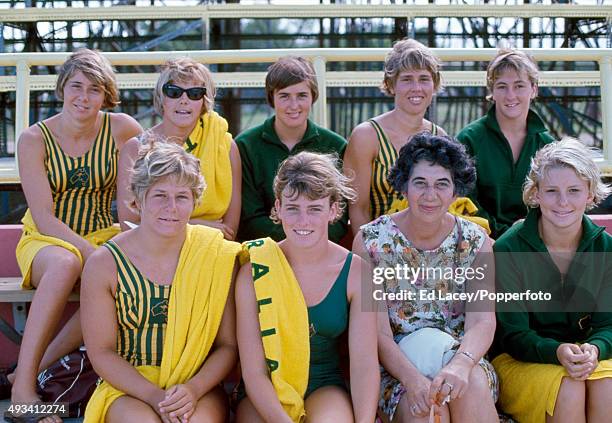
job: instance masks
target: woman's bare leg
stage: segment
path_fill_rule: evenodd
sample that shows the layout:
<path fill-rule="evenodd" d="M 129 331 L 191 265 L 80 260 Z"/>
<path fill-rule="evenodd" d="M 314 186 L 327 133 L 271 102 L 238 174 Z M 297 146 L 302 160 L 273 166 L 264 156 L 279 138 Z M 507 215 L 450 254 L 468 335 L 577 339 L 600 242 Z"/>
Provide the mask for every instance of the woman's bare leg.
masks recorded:
<path fill-rule="evenodd" d="M 318 389 L 311 393 L 307 398 L 305 402 L 306 416 L 306 423 L 352 423 L 354 419 L 351 400 L 347 392 L 341 388 L 336 386 L 326 386 Z"/>
<path fill-rule="evenodd" d="M 81 272 L 81 262 L 74 254 L 63 248 L 55 246 L 50 246 L 42 249 L 36 256 L 32 265 L 32 285 L 37 287 L 30 308 L 19 353 L 18 364 L 14 377 L 11 401 L 15 403 L 30 403 L 39 400 L 35 387 L 35 382 L 44 353 L 59 322 L 67 300 Z"/>
<path fill-rule="evenodd" d="M 473 367 L 470 375 L 468 388 L 463 396 L 450 402 L 449 406 L 451 417 L 453 422 L 460 423 L 480 422 L 485 423 L 497 423 L 499 419 L 493 400 L 489 386 L 487 377 L 483 369 L 478 365 Z"/>
<path fill-rule="evenodd" d="M 603 378 L 605 379 L 591 380 L 586 380 L 586 407 L 587 419 L 589 423 L 602 423 L 610 421 L 610 402 L 612 398 L 612 378 Z"/>
<path fill-rule="evenodd" d="M 161 419 L 157 413 L 146 403 L 136 398 L 125 395 L 113 401 L 107 412 L 105 422 L 110 423 L 139 422 L 137 423 L 161 423 Z"/>
<path fill-rule="evenodd" d="M 546 423 L 586 423 L 586 409 L 585 405 L 586 393 L 586 384 L 582 381 L 577 381 L 568 377 L 563 377 L 557 397 L 553 416 L 546 415 Z"/>

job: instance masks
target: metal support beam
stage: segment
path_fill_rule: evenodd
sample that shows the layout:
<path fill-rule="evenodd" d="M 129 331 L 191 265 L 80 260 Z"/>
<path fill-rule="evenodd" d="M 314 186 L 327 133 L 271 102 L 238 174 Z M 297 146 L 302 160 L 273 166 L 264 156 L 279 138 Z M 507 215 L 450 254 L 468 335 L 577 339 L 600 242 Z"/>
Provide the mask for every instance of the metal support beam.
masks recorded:
<path fill-rule="evenodd" d="M 599 63 L 601 79 L 600 93 L 601 97 L 601 107 L 603 131 L 603 137 L 604 141 L 603 146 L 603 150 L 604 160 L 608 162 L 609 165 L 612 165 L 612 56 L 603 57 Z"/>
<path fill-rule="evenodd" d="M 16 107 L 15 130 L 15 150 L 16 166 L 18 166 L 17 143 L 19 136 L 29 125 L 30 99 L 30 67 L 25 60 L 18 60 L 16 66 Z"/>
<path fill-rule="evenodd" d="M 202 29 L 203 46 L 202 50 L 209 50 L 210 48 L 210 33 L 211 29 L 209 16 L 205 15 L 206 16 L 203 16 L 201 21 Z"/>
<path fill-rule="evenodd" d="M 1 22 L 92 21 L 125 20 L 127 15 L 132 20 L 173 20 L 200 19 L 205 13 L 212 19 L 239 19 L 244 17 L 269 19 L 278 18 L 321 18 L 344 17 L 363 18 L 372 17 L 377 18 L 381 17 L 400 18 L 408 16 L 415 17 L 501 17 L 524 18 L 548 17 L 587 18 L 612 18 L 612 6 L 608 5 L 546 4 L 493 5 L 489 4 L 473 5 L 392 4 L 380 5 L 348 5 L 344 4 L 326 5 L 317 4 L 305 5 L 279 5 L 263 4 L 255 5 L 233 4 L 208 4 L 197 6 L 115 6 L 111 7 L 21 8 L 2 9 Z"/>
<path fill-rule="evenodd" d="M 12 302 L 13 319 L 14 327 L 15 331 L 22 335 L 23 335 L 27 318 L 26 307 L 26 302 Z"/>
<path fill-rule="evenodd" d="M 324 57 L 320 56 L 316 56 L 313 60 L 313 64 L 316 74 L 319 91 L 319 96 L 317 102 L 313 107 L 313 118 L 314 122 L 323 127 L 327 127 L 327 99 L 326 66 L 326 61 Z"/>

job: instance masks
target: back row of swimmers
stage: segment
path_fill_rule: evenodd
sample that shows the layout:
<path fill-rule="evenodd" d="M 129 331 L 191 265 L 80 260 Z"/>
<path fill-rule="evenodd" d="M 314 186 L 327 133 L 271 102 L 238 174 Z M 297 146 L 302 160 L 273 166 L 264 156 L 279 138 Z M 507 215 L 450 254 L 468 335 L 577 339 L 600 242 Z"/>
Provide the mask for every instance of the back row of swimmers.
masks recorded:
<path fill-rule="evenodd" d="M 196 310 L 210 306 L 210 294 L 230 298 L 227 307 L 201 328 L 208 335 L 195 337 L 198 351 L 179 367 L 180 358 L 194 336 L 186 332 L 168 342 L 166 325 L 176 328 L 174 289 L 180 263 L 187 265 L 186 274 L 231 281 L 231 271 L 212 272 L 215 254 L 198 250 L 199 260 L 189 261 L 185 243 L 191 238 L 183 217 L 196 226 L 195 234 L 217 234 L 199 226 L 216 226 L 227 239 L 235 238 L 240 223 L 241 239 L 269 236 L 287 241 L 246 244 L 251 261 L 237 277 L 238 335 L 247 399 L 239 405 L 238 419 L 299 420 L 306 409 L 312 421 L 321 421 L 320 413 L 343 413 L 337 417 L 371 421 L 379 394 L 376 346 L 383 367 L 380 409 L 393 421 L 420 421 L 438 404 L 442 419 L 490 421 L 498 378 L 483 356 L 491 344 L 495 325 L 494 312 L 469 314 L 437 301 L 418 310 L 408 302 L 389 302 L 376 331 L 376 317 L 359 308 L 370 296 L 360 292 L 362 260 L 333 243 L 345 234 L 342 200 L 347 198 L 353 230 L 382 215 L 357 233 L 354 249 L 366 262 L 400 260 L 416 266 L 437 256 L 455 266 L 485 260 L 492 242 L 479 227 L 455 216 L 474 206 L 463 196 L 476 192 L 475 203 L 491 204 L 487 221 L 470 218 L 498 235 L 527 213 L 524 205 L 517 207 L 516 194 L 522 200 L 520 171 L 526 174 L 535 151 L 552 140 L 529 105 L 537 91 L 537 67 L 528 57 L 517 51 L 502 52 L 488 67 L 488 85 L 495 103 L 488 115 L 465 128 L 458 137 L 476 157 L 476 170 L 459 144 L 441 136 L 443 131 L 423 118 L 439 79 L 438 62 L 426 48 L 410 39 L 397 43 L 385 62 L 384 89 L 395 97 L 395 109 L 355 128 L 344 157 L 346 173 L 356 175 L 351 185 L 325 158 L 295 154 L 304 151 L 343 153 L 345 143 L 338 135 L 316 126 L 306 118 L 317 93 L 313 69 L 303 58 L 283 58 L 270 67 L 266 80 L 267 99 L 277 112 L 273 118 L 232 140 L 224 120 L 211 110 L 215 90 L 207 68 L 186 58 L 170 62 L 159 77 L 154 100 L 163 122 L 141 135 L 140 125 L 126 115 L 99 112 L 118 103 L 117 89 L 106 85 L 113 68 L 98 54 L 85 49 L 74 53 L 59 72 L 57 94 L 65 102 L 61 113 L 28 129 L 19 140 L 20 173 L 29 208 L 17 254 L 26 287 L 36 287 L 16 372 L 10 376 L 13 403 L 36 402 L 34 383 L 37 372 L 82 342 L 78 312 L 52 341 L 52 334 L 68 296 L 94 249 L 118 233 L 110 216 L 110 203 L 116 182 L 120 222 L 141 224 L 97 251 L 90 278 L 83 274 L 84 333 L 93 363 L 108 387 L 129 394 L 120 401 L 106 401 L 109 420 L 133 409 L 171 420 L 170 412 L 189 418 L 208 392 L 219 400 L 215 387 L 235 361 L 233 295 L 208 291 Z M 586 379 L 610 357 L 610 320 L 571 318 L 562 313 L 557 319 L 543 318 L 538 327 L 542 338 L 527 337 L 532 344 L 516 349 L 509 359 L 555 364 L 566 371 L 552 386 L 545 412 L 559 420 L 573 415 L 555 408 L 576 403 L 554 400 L 566 390 L 582 390 L 582 415 L 597 415 L 597 406 L 585 392 L 591 381 L 575 384 L 568 380 Z M 588 232 L 588 248 L 609 252 L 610 238 L 581 215 L 607 192 L 587 152 L 567 140 L 556 148 L 578 151 L 586 165 L 556 158 L 544 168 L 569 167 L 586 193 L 582 210 L 572 199 L 580 189 L 563 178 L 553 178 L 547 195 L 561 203 L 560 209 L 549 205 L 550 218 L 566 230 L 552 229 L 553 239 L 546 240 L 543 200 L 530 193 L 527 204 L 540 206 L 516 227 L 539 239 L 518 247 L 573 254 Z M 405 336 L 433 326 L 461 341 L 455 357 L 431 378 L 421 375 L 398 346 Z M 146 145 L 151 139 L 163 138 L 183 150 L 200 159 L 207 188 L 203 195 L 179 167 L 151 158 L 173 154 Z M 351 404 L 338 371 L 335 336 L 344 332 L 349 321 L 349 350 L 351 358 Z M 512 321 L 503 352 L 532 333 L 532 317 Z M 273 284 L 261 293 L 256 292 L 273 270 L 291 282 L 287 292 Z M 139 192 L 131 171 L 135 160 L 154 176 Z M 223 242 L 214 250 L 224 264 L 237 254 L 236 244 Z M 157 367 L 148 384 L 124 365 Z M 271 184 L 279 163 L 290 156 L 288 175 Z M 588 281 L 594 295 L 606 296 L 603 278 Z M 161 359 L 174 347 L 181 349 L 167 365 Z M 543 171 L 533 177 L 532 190 L 549 175 Z M 601 391 L 610 398 L 608 375 L 604 373 Z M 326 171 L 319 173 L 307 166 L 318 160 Z M 569 271 L 553 260 L 563 281 Z M 479 390 L 467 387 L 487 387 L 490 405 Z M 386 291 L 407 289 L 388 282 Z M 568 335 L 567 321 L 580 327 Z M 570 373 L 569 365 L 581 367 L 582 373 Z M 304 345 L 303 328 L 308 329 L 309 345 Z M 212 248 L 211 239 L 194 244 Z M 151 386 L 166 389 L 164 399 Z M 222 409 L 203 405 L 202 413 Z M 380 253 L 402 247 L 396 255 Z M 136 379 L 113 379 L 130 373 Z M 333 397 L 343 406 L 328 406 Z M 269 304 L 273 317 L 263 317 Z M 472 372 L 481 382 L 471 385 Z M 283 298 L 272 307 L 274 295 Z M 190 301 L 200 300 L 188 290 Z M 281 401 L 268 401 L 274 393 Z M 262 339 L 262 349 L 252 339 Z"/>

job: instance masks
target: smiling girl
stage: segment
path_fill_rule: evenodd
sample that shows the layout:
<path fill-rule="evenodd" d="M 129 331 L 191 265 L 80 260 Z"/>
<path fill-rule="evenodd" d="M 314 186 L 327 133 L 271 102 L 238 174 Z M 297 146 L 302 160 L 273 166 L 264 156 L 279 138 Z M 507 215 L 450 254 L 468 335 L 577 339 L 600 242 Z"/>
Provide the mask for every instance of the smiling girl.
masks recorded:
<path fill-rule="evenodd" d="M 523 199 L 530 208 L 525 220 L 511 227 L 494 245 L 498 288 L 510 293 L 540 291 L 550 293 L 553 299 L 547 304 L 521 303 L 503 307 L 497 312 L 498 328 L 496 335 L 495 351 L 498 355 L 493 361 L 501 382 L 500 404 L 503 410 L 518 421 L 527 423 L 600 422 L 610 421 L 609 401 L 612 393 L 612 237 L 592 222 L 585 212 L 600 203 L 612 190 L 601 182 L 599 169 L 587 150 L 579 141 L 568 138 L 548 145 L 535 153 L 523 192 Z"/>
<path fill-rule="evenodd" d="M 373 422 L 376 411 L 377 385 L 379 377 L 376 344 L 376 316 L 370 304 L 369 282 L 362 285 L 362 272 L 366 271 L 363 260 L 328 239 L 328 226 L 341 216 L 345 199 L 352 200 L 356 196 L 331 156 L 302 152 L 283 161 L 274 182 L 275 202 L 271 218 L 283 227 L 287 239 L 277 243 L 268 237 L 246 243 L 251 260 L 239 270 L 236 289 L 237 319 L 237 333 L 246 397 L 240 402 L 237 413 L 237 422 L 303 422 L 304 415 L 309 422 Z M 341 359 L 338 348 L 347 330 L 350 359 L 350 395 L 347 390 L 341 370 Z"/>
<path fill-rule="evenodd" d="M 303 151 L 311 151 L 321 153 L 335 153 L 342 158 L 347 142 L 339 135 L 312 122 L 309 118 L 313 103 L 317 100 L 319 94 L 315 71 L 311 63 L 303 57 L 288 56 L 281 58 L 269 67 L 266 77 L 265 87 L 267 102 L 273 108 L 275 114 L 263 123 L 240 134 L 236 140 L 242 161 L 243 197 L 239 239 L 246 240 L 269 236 L 275 240 L 280 241 L 285 237 L 282 227 L 273 223 L 268 213 L 274 204 L 273 180 L 281 162 L 290 156 Z M 347 231 L 347 219 L 343 217 L 334 222 L 330 227 L 330 239 L 335 242 L 340 241 Z"/>
<path fill-rule="evenodd" d="M 444 135 L 445 131 L 425 118 L 425 114 L 441 84 L 439 60 L 423 44 L 411 39 L 405 39 L 394 44 L 393 48 L 386 58 L 384 66 L 384 77 L 381 89 L 384 93 L 394 98 L 394 107 L 391 111 L 384 113 L 358 125 L 350 136 L 344 163 L 346 171 L 355 174 L 353 185 L 358 193 L 358 200 L 349 206 L 349 214 L 353 233 L 356 234 L 361 226 L 382 215 L 390 212 L 395 202 L 402 199 L 401 195 L 387 182 L 386 177 L 391 167 L 397 159 L 399 150 L 407 143 L 410 137 L 423 131 Z"/>
<path fill-rule="evenodd" d="M 14 375 L 11 400 L 15 403 L 31 403 L 39 400 L 35 388 L 35 382 L 39 369 L 45 368 L 58 358 L 80 346 L 82 341 L 78 312 L 73 316 L 52 343 L 51 341 L 68 298 L 81 274 L 83 264 L 99 245 L 118 233 L 118 228 L 114 228 L 111 212 L 111 202 L 116 188 L 117 156 L 128 139 L 139 134 L 143 130 L 135 120 L 124 114 L 102 112 L 101 108 L 112 108 L 119 104 L 119 94 L 111 64 L 99 52 L 80 48 L 59 69 L 55 95 L 63 102 L 61 112 L 26 129 L 21 135 L 18 143 L 19 173 L 29 209 L 23 219 L 24 231 L 15 253 L 23 276 L 23 288 L 36 288 L 22 340 L 17 368 Z"/>
<path fill-rule="evenodd" d="M 127 206 L 131 201 L 128 185 L 129 173 L 142 141 L 151 137 L 158 137 L 183 146 L 185 150 L 201 160 L 203 164 L 201 171 L 207 182 L 207 189 L 203 194 L 202 200 L 194 210 L 190 220 L 190 224 L 201 224 L 219 229 L 223 232 L 226 239 L 235 239 L 240 218 L 241 196 L 241 166 L 239 152 L 228 130 L 228 123 L 213 110 L 216 91 L 211 73 L 204 65 L 189 58 L 179 58 L 166 63 L 158 79 L 154 93 L 154 104 L 156 112 L 162 117 L 162 121 L 148 131 L 150 136 L 131 140 L 127 144 L 120 157 L 119 166 L 117 204 L 119 217 L 123 230 L 129 226 L 124 221 L 138 223 L 139 214 Z"/>
<path fill-rule="evenodd" d="M 542 120 L 535 111 L 530 110 L 531 103 L 537 97 L 538 69 L 534 60 L 523 52 L 515 50 L 500 50 L 496 57 L 491 61 L 487 69 L 487 88 L 490 94 L 486 98 L 494 103 L 485 116 L 471 123 L 459 132 L 457 139 L 466 146 L 467 150 L 475 159 L 478 177 L 475 190 L 470 193 L 470 197 L 478 207 L 478 215 L 488 220 L 494 238 L 499 237 L 517 220 L 525 217 L 527 211 L 522 201 L 522 185 L 529 169 L 531 159 L 537 150 L 553 140 Z"/>

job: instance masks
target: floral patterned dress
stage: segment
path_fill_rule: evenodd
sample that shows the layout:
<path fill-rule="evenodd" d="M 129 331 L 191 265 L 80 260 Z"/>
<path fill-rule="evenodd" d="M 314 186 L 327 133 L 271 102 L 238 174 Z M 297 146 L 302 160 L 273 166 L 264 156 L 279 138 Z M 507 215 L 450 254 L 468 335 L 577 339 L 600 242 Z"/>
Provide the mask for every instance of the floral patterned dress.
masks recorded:
<path fill-rule="evenodd" d="M 385 278 L 382 284 L 385 293 L 402 293 L 405 298 L 412 291 L 416 301 L 402 300 L 387 300 L 389 319 L 395 342 L 399 343 L 405 336 L 422 328 L 436 328 L 448 333 L 460 341 L 464 334 L 465 312 L 465 301 L 446 299 L 446 293 L 460 293 L 465 292 L 466 283 L 458 283 L 449 275 L 448 270 L 455 272 L 458 267 L 467 268 L 471 266 L 484 242 L 486 236 L 479 225 L 457 217 L 454 228 L 437 249 L 422 251 L 413 246 L 389 215 L 384 215 L 361 228 L 366 249 L 372 260 L 374 266 L 380 268 L 409 269 L 420 270 L 419 274 L 401 273 L 390 278 Z M 406 391 L 400 383 L 383 369 L 381 376 L 381 394 L 379 406 L 391 420 L 402 396 Z M 498 391 L 498 381 L 492 366 L 488 361 L 482 359 L 479 363 L 487 375 L 493 399 L 497 401 Z M 419 294 L 422 291 L 437 293 L 434 299 L 421 299 Z"/>

